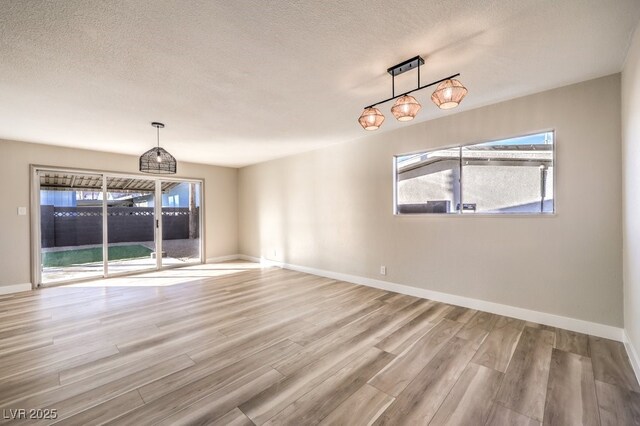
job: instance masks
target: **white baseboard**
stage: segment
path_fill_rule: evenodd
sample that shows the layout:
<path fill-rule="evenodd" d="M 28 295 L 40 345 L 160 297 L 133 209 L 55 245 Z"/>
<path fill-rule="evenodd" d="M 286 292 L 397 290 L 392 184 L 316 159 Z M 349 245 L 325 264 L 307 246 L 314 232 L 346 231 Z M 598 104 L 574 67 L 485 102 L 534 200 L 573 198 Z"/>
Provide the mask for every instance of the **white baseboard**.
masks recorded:
<path fill-rule="evenodd" d="M 640 384 L 640 356 L 636 350 L 625 329 L 624 334 L 624 342 L 626 350 L 630 360 L 630 362 L 635 373 L 637 379 Z"/>
<path fill-rule="evenodd" d="M 222 256 L 221 256 L 209 258 L 206 259 L 206 263 L 216 263 L 234 260 L 237 260 L 241 258 L 241 255 L 237 254 Z"/>
<path fill-rule="evenodd" d="M 267 266 L 274 266 L 348 282 L 394 292 L 437 301 L 458 306 L 470 308 L 551 326 L 613 340 L 620 342 L 624 341 L 624 330 L 620 328 L 568 317 L 501 304 L 467 297 L 434 291 L 426 289 L 353 275 L 285 263 L 240 254 L 240 259 L 258 262 Z"/>
<path fill-rule="evenodd" d="M 0 286 L 0 295 L 2 295 L 32 290 L 32 284 L 30 283 L 23 283 L 21 284 L 16 284 L 4 286 Z"/>

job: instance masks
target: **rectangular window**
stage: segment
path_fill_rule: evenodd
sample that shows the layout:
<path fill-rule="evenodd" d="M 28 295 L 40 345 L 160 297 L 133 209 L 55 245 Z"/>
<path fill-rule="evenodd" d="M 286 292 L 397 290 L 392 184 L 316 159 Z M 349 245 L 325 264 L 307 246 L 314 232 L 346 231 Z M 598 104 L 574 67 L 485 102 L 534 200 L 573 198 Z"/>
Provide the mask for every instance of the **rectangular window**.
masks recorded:
<path fill-rule="evenodd" d="M 438 213 L 443 214 L 541 214 L 554 213 L 554 132 L 545 132 L 532 135 L 431 151 L 395 157 L 396 191 L 395 210 L 396 214 Z"/>

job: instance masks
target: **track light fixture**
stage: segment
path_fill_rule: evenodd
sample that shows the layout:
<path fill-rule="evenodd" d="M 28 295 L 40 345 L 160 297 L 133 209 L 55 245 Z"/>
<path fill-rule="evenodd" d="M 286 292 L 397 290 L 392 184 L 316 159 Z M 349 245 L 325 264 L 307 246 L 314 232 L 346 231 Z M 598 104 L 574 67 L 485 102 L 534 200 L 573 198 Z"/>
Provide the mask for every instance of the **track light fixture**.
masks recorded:
<path fill-rule="evenodd" d="M 409 94 L 422 89 L 436 85 L 438 85 L 430 98 L 440 109 L 449 109 L 458 106 L 467 93 L 467 89 L 456 79 L 460 74 L 458 73 L 422 86 L 420 84 L 420 66 L 424 64 L 424 58 L 417 56 L 389 68 L 386 70 L 392 77 L 392 97 L 375 103 L 366 107 L 358 120 L 361 126 L 366 130 L 377 130 L 381 125 L 385 118 L 375 106 L 397 99 L 390 111 L 398 121 L 410 121 L 415 117 L 421 108 L 420 104 L 414 97 Z M 417 68 L 417 88 L 398 95 L 395 94 L 395 76 L 399 75 L 406 72 Z"/>

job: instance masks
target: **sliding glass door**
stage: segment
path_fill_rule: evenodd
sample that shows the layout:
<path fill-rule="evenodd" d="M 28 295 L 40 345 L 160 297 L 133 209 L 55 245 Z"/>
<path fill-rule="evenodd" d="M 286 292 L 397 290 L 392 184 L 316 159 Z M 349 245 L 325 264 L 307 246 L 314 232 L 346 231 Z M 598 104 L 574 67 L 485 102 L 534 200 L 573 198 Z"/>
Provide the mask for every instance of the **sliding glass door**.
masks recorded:
<path fill-rule="evenodd" d="M 39 228 L 40 239 L 39 250 L 41 283 L 47 283 L 98 277 L 104 275 L 103 258 L 103 176 L 97 174 L 63 173 L 38 171 L 35 178 L 39 185 L 38 195 L 40 219 Z"/>
<path fill-rule="evenodd" d="M 166 182 L 162 183 L 162 248 L 164 265 L 178 265 L 188 263 L 199 262 L 201 257 L 200 230 L 200 184 L 196 182 Z"/>
<path fill-rule="evenodd" d="M 155 200 L 156 184 L 155 180 L 107 176 L 107 195 L 106 202 L 107 206 L 108 252 L 108 271 L 110 275 L 155 269 L 157 265 L 155 256 L 156 252 Z"/>
<path fill-rule="evenodd" d="M 34 273 L 38 284 L 46 285 L 139 272 L 202 262 L 202 181 L 124 175 L 112 173 L 86 172 L 34 168 L 34 198 L 39 203 L 33 219 L 38 228 L 34 239 Z"/>

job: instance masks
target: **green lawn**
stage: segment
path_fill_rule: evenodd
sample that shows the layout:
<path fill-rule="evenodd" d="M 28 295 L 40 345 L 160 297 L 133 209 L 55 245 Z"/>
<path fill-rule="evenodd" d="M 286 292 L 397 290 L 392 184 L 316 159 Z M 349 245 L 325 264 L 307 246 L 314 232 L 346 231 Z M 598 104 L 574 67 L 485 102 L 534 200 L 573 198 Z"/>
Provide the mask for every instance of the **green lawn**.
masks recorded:
<path fill-rule="evenodd" d="M 49 252 L 42 253 L 42 263 L 44 267 L 60 267 L 97 262 L 102 261 L 102 255 L 103 251 L 102 247 L 97 247 L 93 248 Z M 109 260 L 131 259 L 136 258 L 149 257 L 152 250 L 141 245 L 127 245 L 123 246 L 113 246 L 108 248 L 108 256 Z"/>

